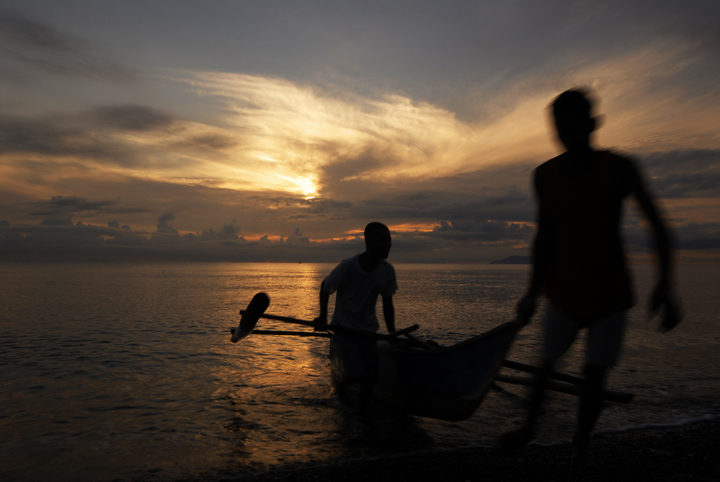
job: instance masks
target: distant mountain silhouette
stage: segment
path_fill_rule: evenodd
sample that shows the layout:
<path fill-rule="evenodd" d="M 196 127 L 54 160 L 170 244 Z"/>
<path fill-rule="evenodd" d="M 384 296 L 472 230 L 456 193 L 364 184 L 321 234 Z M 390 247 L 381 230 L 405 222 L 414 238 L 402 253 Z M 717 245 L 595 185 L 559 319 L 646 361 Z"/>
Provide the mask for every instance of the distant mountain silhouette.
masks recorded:
<path fill-rule="evenodd" d="M 531 264 L 532 261 L 531 256 L 519 256 L 511 256 L 503 259 L 490 262 L 490 264 Z"/>

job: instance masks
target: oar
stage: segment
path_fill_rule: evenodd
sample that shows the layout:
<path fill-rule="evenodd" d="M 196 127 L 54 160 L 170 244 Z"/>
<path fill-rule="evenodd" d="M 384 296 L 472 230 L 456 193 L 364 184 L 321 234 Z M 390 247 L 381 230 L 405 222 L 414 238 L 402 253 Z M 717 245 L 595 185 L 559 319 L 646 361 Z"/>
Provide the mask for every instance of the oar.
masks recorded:
<path fill-rule="evenodd" d="M 260 316 L 262 316 L 265 311 L 268 307 L 270 302 L 269 297 L 264 293 L 257 293 L 250 302 L 246 310 L 241 311 L 241 319 L 237 330 L 234 331 L 231 338 L 231 342 L 236 343 L 243 338 L 249 335 L 253 330 Z"/>
<path fill-rule="evenodd" d="M 332 332 L 347 334 L 354 336 L 369 338 L 393 342 L 397 342 L 399 336 L 415 331 L 420 328 L 417 324 L 388 334 L 383 334 L 354 329 L 341 326 L 328 325 L 327 329 Z M 315 327 L 314 322 L 285 316 L 266 314 L 262 314 L 257 318 L 261 318 L 290 323 L 311 327 Z M 248 310 L 241 310 L 240 313 L 245 317 Z M 252 334 L 258 331 L 253 329 Z"/>
<path fill-rule="evenodd" d="M 264 293 L 258 293 L 253 297 L 246 310 L 240 310 L 241 318 L 238 329 L 232 331 L 231 341 L 235 343 L 253 332 L 259 318 L 269 319 L 311 327 L 315 326 L 313 322 L 284 316 L 265 314 L 270 302 L 269 297 Z M 377 333 L 337 326 L 330 325 L 327 330 L 350 335 L 394 342 L 398 341 L 399 336 L 409 333 L 418 329 L 420 325 L 415 325 L 399 330 L 387 335 Z"/>
<path fill-rule="evenodd" d="M 318 332 L 296 331 L 272 330 L 260 330 L 254 329 L 252 332 L 253 335 L 274 335 L 289 336 L 312 337 L 323 337 L 328 338 L 333 336 L 326 332 Z M 230 330 L 231 334 L 236 332 L 237 328 L 231 328 Z"/>

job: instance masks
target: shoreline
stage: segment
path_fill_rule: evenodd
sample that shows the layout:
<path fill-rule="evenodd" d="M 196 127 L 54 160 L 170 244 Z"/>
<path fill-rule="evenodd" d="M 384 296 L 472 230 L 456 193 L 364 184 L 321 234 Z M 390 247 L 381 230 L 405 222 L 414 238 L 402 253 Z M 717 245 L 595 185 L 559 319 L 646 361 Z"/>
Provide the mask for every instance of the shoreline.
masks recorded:
<path fill-rule="evenodd" d="M 255 482 L 301 482 L 312 481 L 363 482 L 368 480 L 393 482 L 446 481 L 483 481 L 504 480 L 553 481 L 564 480 L 581 481 L 646 482 L 691 480 L 698 481 L 720 481 L 720 464 L 717 459 L 720 452 L 720 416 L 712 419 L 694 422 L 682 426 L 641 428 L 622 432 L 606 432 L 593 435 L 591 445 L 591 456 L 595 466 L 579 470 L 569 468 L 572 449 L 571 443 L 560 443 L 549 445 L 530 444 L 514 453 L 504 453 L 496 447 L 476 447 L 434 452 L 424 452 L 370 460 L 357 460 L 320 465 L 307 465 L 250 475 L 239 475 L 226 470 L 182 480 L 187 482 L 232 481 Z"/>

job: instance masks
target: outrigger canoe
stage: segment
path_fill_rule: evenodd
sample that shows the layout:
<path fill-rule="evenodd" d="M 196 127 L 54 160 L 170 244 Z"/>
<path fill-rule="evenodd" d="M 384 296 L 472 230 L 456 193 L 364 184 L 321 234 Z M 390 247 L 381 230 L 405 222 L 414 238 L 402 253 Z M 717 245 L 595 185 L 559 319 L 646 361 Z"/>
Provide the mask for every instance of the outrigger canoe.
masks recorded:
<path fill-rule="evenodd" d="M 379 364 L 378 383 L 373 389 L 373 401 L 392 410 L 418 416 L 451 421 L 459 421 L 469 418 L 481 403 L 493 382 L 517 331 L 512 323 L 506 323 L 487 332 L 451 346 L 426 349 L 413 347 L 404 344 L 382 341 L 378 342 L 378 360 Z M 337 372 L 341 372 L 336 344 L 331 341 L 330 360 Z"/>
<path fill-rule="evenodd" d="M 233 344 L 251 334 L 269 335 L 314 336 L 331 338 L 330 359 L 336 372 L 343 376 L 336 345 L 332 340 L 332 331 L 340 331 L 381 340 L 378 345 L 379 379 L 373 390 L 373 400 L 389 409 L 413 415 L 451 421 L 459 421 L 469 418 L 482 402 L 489 389 L 496 381 L 514 384 L 531 385 L 536 382 L 533 378 L 512 376 L 498 372 L 501 367 L 537 374 L 538 368 L 504 359 L 518 329 L 514 322 L 505 323 L 489 331 L 448 347 L 431 346 L 411 336 L 402 343 L 400 337 L 416 330 L 418 324 L 387 335 L 349 330 L 341 327 L 328 326 L 331 332 L 260 330 L 255 329 L 258 319 L 264 318 L 312 327 L 313 322 L 282 316 L 265 314 L 270 299 L 263 293 L 258 293 L 245 310 L 239 311 L 242 316 L 238 329 L 231 329 Z M 578 395 L 583 382 L 581 378 L 552 371 L 545 385 L 547 389 Z M 606 391 L 605 399 L 626 404 L 633 398 L 631 394 Z"/>

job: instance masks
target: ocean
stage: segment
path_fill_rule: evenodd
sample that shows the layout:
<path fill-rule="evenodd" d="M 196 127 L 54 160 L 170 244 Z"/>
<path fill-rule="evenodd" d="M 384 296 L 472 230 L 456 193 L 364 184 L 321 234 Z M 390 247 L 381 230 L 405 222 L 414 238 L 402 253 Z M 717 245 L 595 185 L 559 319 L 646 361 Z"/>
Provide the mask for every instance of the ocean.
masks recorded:
<path fill-rule="evenodd" d="M 504 384 L 492 390 L 472 418 L 458 423 L 392 414 L 374 406 L 367 421 L 359 421 L 338 401 L 331 381 L 326 339 L 254 335 L 232 345 L 229 330 L 239 322 L 238 313 L 259 290 L 271 296 L 269 313 L 311 320 L 317 315 L 319 284 L 334 265 L 257 263 L 167 264 L 78 263 L 74 264 L 2 264 L 0 272 L 0 481 L 87 481 L 174 480 L 205 474 L 247 475 L 305 464 L 323 464 L 362 458 L 390 457 L 406 453 L 491 445 L 498 435 L 521 424 L 525 413 L 527 388 Z M 669 335 L 656 332 L 657 321 L 647 322 L 645 306 L 654 278 L 653 266 L 632 266 L 640 305 L 631 311 L 623 358 L 608 380 L 610 389 L 634 394 L 631 404 L 609 403 L 597 427 L 597 431 L 622 431 L 651 426 L 672 426 L 720 416 L 720 331 L 719 266 L 679 266 L 678 289 L 683 301 L 686 320 Z M 530 269 L 525 265 L 432 265 L 396 264 L 399 287 L 395 300 L 398 328 L 419 323 L 418 336 L 448 345 L 512 320 L 515 304 L 524 291 Z M 577 400 L 572 395 L 549 395 L 536 442 L 550 445 L 572 438 Z M 507 358 L 536 365 L 541 345 L 539 316 L 519 334 Z M 583 361 L 580 341 L 565 358 L 562 371 L 580 375 Z M 297 329 L 284 323 L 261 320 L 258 329 Z"/>

